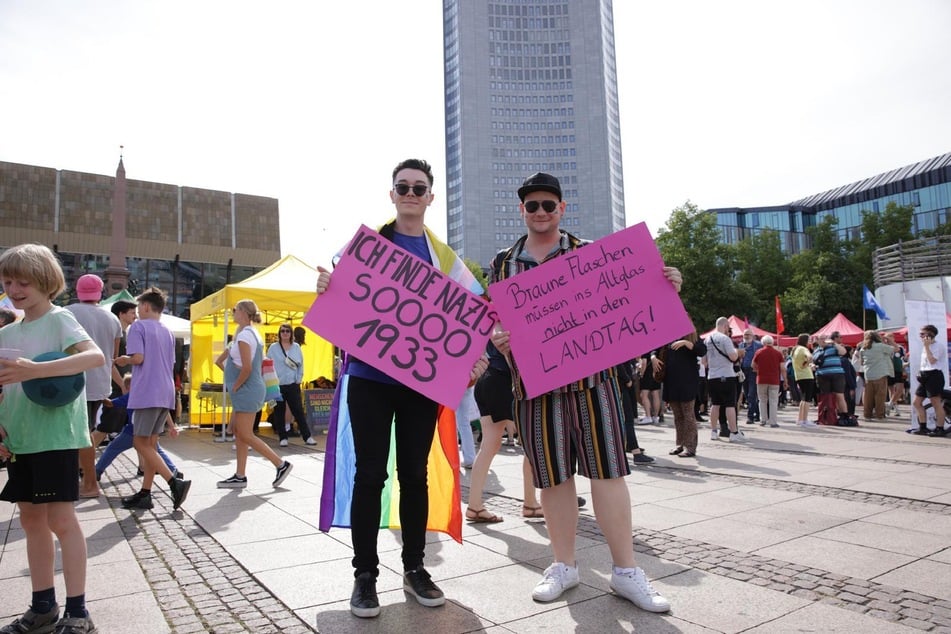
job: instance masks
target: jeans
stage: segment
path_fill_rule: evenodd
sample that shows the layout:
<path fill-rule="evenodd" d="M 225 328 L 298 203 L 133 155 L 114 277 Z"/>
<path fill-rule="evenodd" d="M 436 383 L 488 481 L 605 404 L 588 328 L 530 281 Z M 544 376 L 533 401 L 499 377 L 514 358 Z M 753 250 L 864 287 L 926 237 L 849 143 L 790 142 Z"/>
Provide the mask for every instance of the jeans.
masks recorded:
<path fill-rule="evenodd" d="M 125 425 L 118 436 L 109 442 L 107 446 L 96 463 L 95 470 L 97 474 L 102 474 L 115 458 L 121 453 L 133 447 L 133 427 L 131 422 Z M 158 444 L 156 448 L 159 455 L 174 475 L 178 470 L 171 459 Z"/>
<path fill-rule="evenodd" d="M 282 400 L 277 402 L 272 414 L 273 426 L 280 439 L 286 439 L 288 435 L 285 423 L 285 415 L 286 407 L 290 407 L 291 412 L 298 425 L 302 440 L 307 440 L 311 435 L 302 403 L 300 384 L 294 384 L 280 385 Z"/>
<path fill-rule="evenodd" d="M 743 386 L 743 392 L 747 405 L 747 419 L 750 421 L 760 418 L 760 413 L 756 385 L 757 373 L 753 372 L 751 368 L 744 367 L 743 370 L 745 376 L 745 380 Z"/>
<path fill-rule="evenodd" d="M 404 570 L 414 570 L 423 563 L 426 527 L 428 516 L 428 457 L 434 438 L 437 420 L 437 403 L 403 385 L 382 383 L 357 377 L 350 377 L 347 398 L 356 456 L 356 467 L 351 513 L 351 534 L 354 551 L 352 563 L 356 576 L 364 572 L 371 572 L 378 577 L 377 537 L 381 523 L 381 495 L 388 475 L 387 468 L 390 448 L 391 430 L 395 423 L 396 471 L 400 487 L 399 512 L 403 542 L 402 555 Z"/>
<path fill-rule="evenodd" d="M 474 400 L 474 387 L 468 387 L 461 403 L 455 412 L 456 424 L 463 460 L 463 465 L 472 465 L 475 459 L 475 451 L 471 420 L 479 418 L 479 413 Z"/>

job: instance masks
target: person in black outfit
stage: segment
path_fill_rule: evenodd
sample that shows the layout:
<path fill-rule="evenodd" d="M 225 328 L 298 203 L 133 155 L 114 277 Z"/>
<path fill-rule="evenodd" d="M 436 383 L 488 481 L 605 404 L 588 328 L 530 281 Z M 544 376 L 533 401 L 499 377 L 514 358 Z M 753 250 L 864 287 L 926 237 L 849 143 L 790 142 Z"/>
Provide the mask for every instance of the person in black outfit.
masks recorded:
<path fill-rule="evenodd" d="M 697 444 L 697 428 L 694 416 L 694 407 L 697 395 L 698 383 L 697 360 L 707 354 L 707 347 L 698 337 L 695 330 L 684 337 L 665 346 L 661 351 L 659 357 L 664 369 L 663 392 L 663 400 L 669 404 L 673 415 L 676 432 L 676 447 L 668 453 L 682 457 L 692 457 L 696 454 Z"/>

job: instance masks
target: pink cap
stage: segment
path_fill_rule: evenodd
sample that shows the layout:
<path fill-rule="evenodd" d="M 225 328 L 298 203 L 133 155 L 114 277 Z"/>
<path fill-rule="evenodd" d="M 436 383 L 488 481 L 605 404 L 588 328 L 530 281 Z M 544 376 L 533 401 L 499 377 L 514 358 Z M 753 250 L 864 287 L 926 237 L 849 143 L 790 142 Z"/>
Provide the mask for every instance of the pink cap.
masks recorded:
<path fill-rule="evenodd" d="M 90 274 L 85 274 L 79 278 L 76 284 L 76 290 L 77 296 L 80 301 L 98 301 L 102 299 L 102 292 L 104 285 L 103 280 L 96 275 Z"/>

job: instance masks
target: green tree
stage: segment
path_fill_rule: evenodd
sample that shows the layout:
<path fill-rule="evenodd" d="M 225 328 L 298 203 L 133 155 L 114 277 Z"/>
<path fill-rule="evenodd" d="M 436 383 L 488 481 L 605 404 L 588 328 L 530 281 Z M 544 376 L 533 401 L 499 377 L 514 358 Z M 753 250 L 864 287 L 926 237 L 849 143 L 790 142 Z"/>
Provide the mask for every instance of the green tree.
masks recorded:
<path fill-rule="evenodd" d="M 854 242 L 853 263 L 860 275 L 863 282 L 872 288 L 873 269 L 872 264 L 875 250 L 887 246 L 903 241 L 915 240 L 912 230 L 912 218 L 915 209 L 911 206 L 900 206 L 891 201 L 881 213 L 862 211 L 861 239 Z"/>
<path fill-rule="evenodd" d="M 737 269 L 737 281 L 748 286 L 753 291 L 750 306 L 742 313 L 753 322 L 772 332 L 776 330 L 774 303 L 775 297 L 782 294 L 788 288 L 790 281 L 791 267 L 788 255 L 783 251 L 779 233 L 772 230 L 766 230 L 739 242 L 734 247 Z"/>
<path fill-rule="evenodd" d="M 679 268 L 684 276 L 684 283 L 680 296 L 698 331 L 703 332 L 713 327 L 715 321 L 718 316 L 731 314 L 750 304 L 753 294 L 752 289 L 746 284 L 736 280 L 736 268 L 732 251 L 727 245 L 721 243 L 715 215 L 701 210 L 688 200 L 681 206 L 673 210 L 664 228 L 660 230 L 657 240 L 657 245 L 666 265 Z"/>
<path fill-rule="evenodd" d="M 826 217 L 817 225 L 807 229 L 807 233 L 812 239 L 812 248 L 794 256 L 791 261 L 792 274 L 790 287 L 783 296 L 783 310 L 788 332 L 813 332 L 839 312 L 857 323 L 861 323 L 861 300 L 862 272 L 856 268 L 854 256 L 854 242 L 839 240 L 836 233 L 837 220 L 831 215 Z"/>
<path fill-rule="evenodd" d="M 483 288 L 483 292 L 487 292 L 488 280 L 483 270 L 478 262 L 464 257 L 463 262 L 472 273 Z"/>

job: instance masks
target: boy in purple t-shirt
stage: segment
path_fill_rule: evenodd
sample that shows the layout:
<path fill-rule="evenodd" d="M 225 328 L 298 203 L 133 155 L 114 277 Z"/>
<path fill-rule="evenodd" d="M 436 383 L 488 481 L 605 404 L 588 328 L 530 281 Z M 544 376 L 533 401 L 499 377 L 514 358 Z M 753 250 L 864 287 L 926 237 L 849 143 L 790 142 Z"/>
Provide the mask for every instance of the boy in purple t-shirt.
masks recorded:
<path fill-rule="evenodd" d="M 152 509 L 151 487 L 155 474 L 159 474 L 168 482 L 174 509 L 178 509 L 186 498 L 192 482 L 176 478 L 157 452 L 158 436 L 163 429 L 169 410 L 175 407 L 175 391 L 173 373 L 175 356 L 173 335 L 160 320 L 166 301 L 165 293 L 156 287 L 151 287 L 136 298 L 138 318 L 129 328 L 126 339 L 126 355 L 116 358 L 116 364 L 133 366 L 132 379 L 129 395 L 128 408 L 133 411 L 133 446 L 137 451 L 144 474 L 141 491 L 122 499 L 122 506 L 127 509 Z"/>

